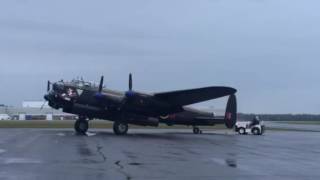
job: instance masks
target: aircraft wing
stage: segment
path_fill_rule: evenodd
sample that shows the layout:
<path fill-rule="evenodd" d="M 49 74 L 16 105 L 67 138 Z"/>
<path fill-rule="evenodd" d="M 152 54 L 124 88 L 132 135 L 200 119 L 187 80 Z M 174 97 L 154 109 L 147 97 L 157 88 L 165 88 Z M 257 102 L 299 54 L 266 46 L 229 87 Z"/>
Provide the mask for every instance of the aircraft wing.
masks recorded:
<path fill-rule="evenodd" d="M 162 100 L 167 102 L 173 105 L 180 106 L 184 106 L 201 102 L 213 99 L 219 98 L 230 95 L 235 94 L 237 90 L 233 88 L 227 87 L 206 87 L 204 88 L 193 89 L 187 90 L 173 91 L 169 92 L 159 93 L 154 94 L 155 97 Z"/>

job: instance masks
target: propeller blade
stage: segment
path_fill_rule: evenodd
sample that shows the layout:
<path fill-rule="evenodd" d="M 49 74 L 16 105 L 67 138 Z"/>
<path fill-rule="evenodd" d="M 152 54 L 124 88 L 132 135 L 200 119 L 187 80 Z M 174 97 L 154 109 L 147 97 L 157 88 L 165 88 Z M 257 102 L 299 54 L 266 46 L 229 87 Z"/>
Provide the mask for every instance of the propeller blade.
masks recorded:
<path fill-rule="evenodd" d="M 132 82 L 132 74 L 130 72 L 129 77 L 129 90 L 132 91 L 132 85 L 133 87 Z"/>
<path fill-rule="evenodd" d="M 40 110 L 43 110 L 44 106 L 45 106 L 47 101 L 44 101 L 43 105 L 41 106 Z"/>
<path fill-rule="evenodd" d="M 51 82 L 49 80 L 47 83 L 47 92 L 49 92 L 51 87 Z"/>
<path fill-rule="evenodd" d="M 101 93 L 103 89 L 104 77 L 105 76 L 101 76 L 101 78 L 99 86 L 99 93 Z"/>

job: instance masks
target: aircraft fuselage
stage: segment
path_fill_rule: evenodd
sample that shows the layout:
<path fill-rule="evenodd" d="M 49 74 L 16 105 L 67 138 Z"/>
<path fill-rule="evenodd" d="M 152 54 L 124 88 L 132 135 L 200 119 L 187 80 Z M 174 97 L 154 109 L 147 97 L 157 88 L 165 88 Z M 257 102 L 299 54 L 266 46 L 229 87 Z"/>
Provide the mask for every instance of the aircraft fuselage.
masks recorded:
<path fill-rule="evenodd" d="M 81 116 L 85 116 L 91 119 L 103 119 L 113 121 L 117 121 L 124 118 L 130 124 L 147 125 L 156 126 L 160 123 L 164 123 L 170 125 L 180 124 L 183 125 L 214 125 L 215 123 L 211 121 L 214 117 L 213 113 L 204 112 L 189 107 L 185 108 L 176 107 L 156 99 L 150 94 L 137 93 L 139 98 L 134 98 L 130 99 L 130 107 L 126 106 L 120 107 L 126 93 L 103 88 L 103 93 L 107 95 L 107 97 L 101 97 L 102 101 L 98 96 L 98 88 L 90 85 L 78 85 L 71 83 L 58 82 L 58 83 L 53 84 L 53 90 L 48 93 L 44 98 L 49 101 L 50 106 L 56 109 L 62 108 L 64 112 L 74 114 Z M 180 112 L 177 113 L 160 113 L 170 111 L 170 109 L 173 109 Z M 104 102 L 103 98 L 108 98 L 108 100 Z M 203 117 L 202 119 L 195 117 Z"/>
<path fill-rule="evenodd" d="M 52 91 L 51 84 L 48 80 L 48 93 L 43 97 L 48 101 L 50 106 L 56 109 L 62 109 L 64 112 L 78 115 L 79 119 L 75 124 L 75 130 L 81 133 L 85 133 L 88 128 L 88 120 L 99 119 L 114 121 L 114 132 L 119 135 L 127 134 L 128 128 L 128 124 L 147 126 L 158 126 L 160 122 L 169 125 L 190 125 L 194 127 L 194 133 L 202 132 L 195 126 L 210 126 L 225 123 L 228 128 L 232 128 L 236 122 L 236 99 L 235 95 L 236 91 L 234 88 L 226 87 L 206 87 L 202 88 L 158 93 L 151 94 L 138 92 L 132 90 L 132 76 L 130 73 L 129 80 L 129 90 L 125 92 L 114 91 L 103 87 L 103 75 L 101 79 L 99 86 L 79 80 L 74 80 L 70 82 L 66 82 L 60 81 L 52 84 Z M 225 118 L 215 118 L 213 113 L 206 112 L 194 109 L 186 106 L 195 103 L 218 98 L 225 96 L 229 96 Z"/>

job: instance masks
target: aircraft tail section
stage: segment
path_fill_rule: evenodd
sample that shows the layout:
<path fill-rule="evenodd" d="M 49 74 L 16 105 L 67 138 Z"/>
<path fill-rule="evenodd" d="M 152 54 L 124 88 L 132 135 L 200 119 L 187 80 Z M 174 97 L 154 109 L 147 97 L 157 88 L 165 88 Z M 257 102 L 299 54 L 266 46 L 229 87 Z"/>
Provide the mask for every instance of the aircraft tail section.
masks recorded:
<path fill-rule="evenodd" d="M 236 97 L 233 93 L 233 95 L 230 95 L 228 100 L 226 110 L 224 119 L 226 127 L 230 129 L 232 129 L 235 125 L 237 121 L 237 102 Z"/>

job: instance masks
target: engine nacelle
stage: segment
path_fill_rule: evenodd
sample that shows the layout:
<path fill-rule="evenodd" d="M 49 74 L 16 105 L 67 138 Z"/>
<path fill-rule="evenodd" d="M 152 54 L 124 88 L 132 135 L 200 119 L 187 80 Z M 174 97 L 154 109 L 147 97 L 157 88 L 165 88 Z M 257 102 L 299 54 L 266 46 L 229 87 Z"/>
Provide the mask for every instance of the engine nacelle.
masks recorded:
<path fill-rule="evenodd" d="M 75 103 L 73 104 L 68 106 L 64 106 L 63 108 L 63 112 L 68 113 L 80 115 L 91 117 L 100 117 L 103 113 L 100 108 L 99 108 L 92 106 L 84 105 Z"/>

